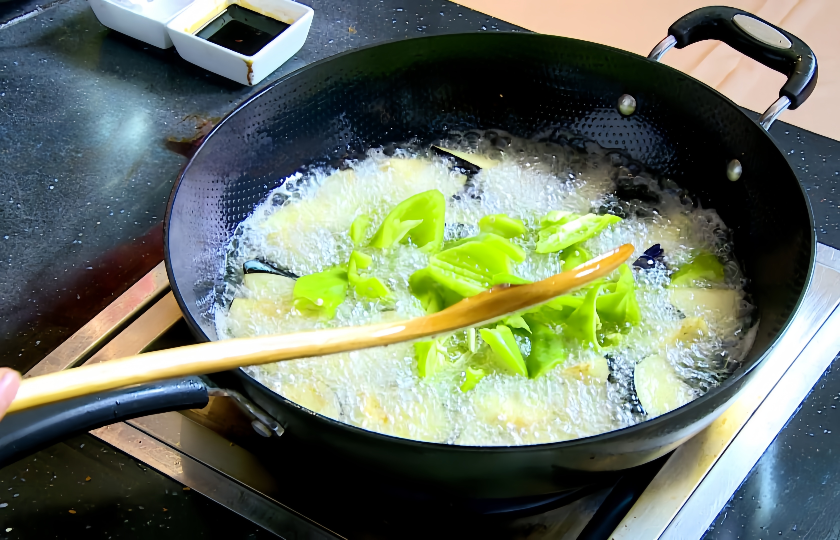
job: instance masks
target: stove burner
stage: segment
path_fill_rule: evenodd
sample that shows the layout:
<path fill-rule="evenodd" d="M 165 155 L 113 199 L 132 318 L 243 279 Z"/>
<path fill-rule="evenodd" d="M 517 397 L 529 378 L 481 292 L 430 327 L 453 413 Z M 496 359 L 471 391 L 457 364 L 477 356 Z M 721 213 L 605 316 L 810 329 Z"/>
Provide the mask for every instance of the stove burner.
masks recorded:
<path fill-rule="evenodd" d="M 597 484 L 544 495 L 510 498 L 460 499 L 448 499 L 391 486 L 382 488 L 377 497 L 390 502 L 403 509 L 408 502 L 412 508 L 411 512 L 415 514 L 418 505 L 426 508 L 437 515 L 448 514 L 454 517 L 472 516 L 476 518 L 495 516 L 506 519 L 533 516 L 568 505 L 598 490 L 609 486 L 611 482 L 603 484 Z"/>

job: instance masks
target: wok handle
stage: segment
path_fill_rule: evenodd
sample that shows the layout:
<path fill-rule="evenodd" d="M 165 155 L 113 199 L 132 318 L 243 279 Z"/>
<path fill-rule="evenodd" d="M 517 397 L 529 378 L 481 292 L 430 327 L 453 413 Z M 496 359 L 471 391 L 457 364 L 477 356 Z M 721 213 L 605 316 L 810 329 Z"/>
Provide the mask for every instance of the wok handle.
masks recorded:
<path fill-rule="evenodd" d="M 132 387 L 75 398 L 9 414 L 0 423 L 0 469 L 30 454 L 74 435 L 127 419 L 170 411 L 204 407 L 209 402 L 208 391 L 202 380 L 197 377 L 188 377 Z"/>
<path fill-rule="evenodd" d="M 668 30 L 669 36 L 652 51 L 648 58 L 659 60 L 672 46 L 680 49 L 697 42 L 711 39 L 720 41 L 766 66 L 787 76 L 788 80 L 779 92 L 780 98 L 774 105 L 776 110 L 769 124 L 786 108 L 796 109 L 811 95 L 818 79 L 818 69 L 816 57 L 810 47 L 797 37 L 745 11 L 730 7 L 712 6 L 698 9 L 679 19 Z M 773 106 L 764 114 L 771 113 Z"/>

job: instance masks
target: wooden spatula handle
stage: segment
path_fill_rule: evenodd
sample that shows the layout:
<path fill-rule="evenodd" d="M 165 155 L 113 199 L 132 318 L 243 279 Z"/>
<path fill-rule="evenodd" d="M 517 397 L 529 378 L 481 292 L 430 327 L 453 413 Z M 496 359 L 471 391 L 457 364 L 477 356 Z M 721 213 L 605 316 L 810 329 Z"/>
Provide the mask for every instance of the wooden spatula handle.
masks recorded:
<path fill-rule="evenodd" d="M 611 273 L 634 253 L 633 245 L 626 244 L 573 269 L 532 284 L 495 288 L 464 300 L 438 313 L 409 320 L 380 324 L 219 341 L 165 350 L 58 372 L 24 380 L 8 412 L 13 412 L 49 403 L 127 386 L 172 378 L 219 372 L 244 366 L 333 354 L 420 339 L 486 323 L 548 301 Z"/>

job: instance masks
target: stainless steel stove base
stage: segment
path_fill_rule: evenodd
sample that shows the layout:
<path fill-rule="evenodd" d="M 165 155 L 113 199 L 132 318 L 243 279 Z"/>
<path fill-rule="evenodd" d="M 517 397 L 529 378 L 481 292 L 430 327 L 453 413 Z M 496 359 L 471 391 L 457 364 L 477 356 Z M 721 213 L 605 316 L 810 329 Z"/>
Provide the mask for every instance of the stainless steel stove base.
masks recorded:
<path fill-rule="evenodd" d="M 612 535 L 615 540 L 647 538 L 700 538 L 836 355 L 840 346 L 840 251 L 819 244 L 817 267 L 809 291 L 792 326 L 730 408 L 705 430 L 674 452 Z M 251 452 L 229 441 L 227 426 L 220 425 L 218 418 L 237 414 L 229 398 L 215 397 L 205 410 L 155 415 L 95 430 L 91 434 L 284 538 L 341 538 L 340 531 L 334 533 L 278 502 L 284 479 L 274 477 Z M 170 293 L 151 305 L 151 299 L 162 294 L 156 286 L 153 291 L 119 298 L 119 321 L 137 319 L 109 342 L 115 331 L 114 314 L 104 312 L 64 344 L 62 351 L 80 351 L 76 358 L 70 353 L 58 363 L 53 355 L 32 369 L 40 374 L 76 365 L 82 361 L 98 362 L 142 352 L 180 319 L 180 313 Z M 594 493 L 562 508 L 515 522 L 530 532 L 528 538 L 576 538 L 606 496 L 608 489 Z M 158 285 L 162 265 L 147 276 L 146 281 Z M 108 335 L 96 335 L 91 328 L 106 328 Z"/>
<path fill-rule="evenodd" d="M 726 412 L 705 430 L 675 451 L 610 538 L 617 540 L 648 538 L 700 538 L 840 350 L 840 310 L 836 309 L 840 300 L 840 251 L 818 243 L 817 266 L 806 297 L 795 320 L 757 373 Z"/>

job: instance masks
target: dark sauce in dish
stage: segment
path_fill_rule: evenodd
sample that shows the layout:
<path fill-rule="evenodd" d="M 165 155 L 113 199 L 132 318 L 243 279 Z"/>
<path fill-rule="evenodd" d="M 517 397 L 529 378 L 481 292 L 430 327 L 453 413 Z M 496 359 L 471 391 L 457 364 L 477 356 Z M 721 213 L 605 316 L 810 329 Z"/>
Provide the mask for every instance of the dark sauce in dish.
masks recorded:
<path fill-rule="evenodd" d="M 233 3 L 210 23 L 200 30 L 196 36 L 246 56 L 252 56 L 258 52 L 290 26 L 289 24 L 276 20 Z"/>

